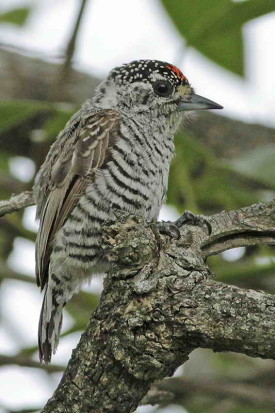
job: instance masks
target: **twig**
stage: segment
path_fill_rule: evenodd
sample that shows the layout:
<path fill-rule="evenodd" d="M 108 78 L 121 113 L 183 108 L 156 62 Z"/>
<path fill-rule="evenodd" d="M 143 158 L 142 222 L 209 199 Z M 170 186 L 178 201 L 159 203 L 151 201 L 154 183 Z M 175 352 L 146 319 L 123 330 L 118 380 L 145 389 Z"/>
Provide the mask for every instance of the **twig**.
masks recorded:
<path fill-rule="evenodd" d="M 34 202 L 33 195 L 31 191 L 26 191 L 17 195 L 13 195 L 9 200 L 6 200 L 0 201 L 0 218 L 7 214 L 14 212 L 32 205 L 34 205 Z"/>
<path fill-rule="evenodd" d="M 68 43 L 65 54 L 65 59 L 58 72 L 56 80 L 53 85 L 52 90 L 51 96 L 52 100 L 58 101 L 66 100 L 65 91 L 64 89 L 70 78 L 72 71 L 72 62 L 75 50 L 76 43 L 79 32 L 81 21 L 83 17 L 84 11 L 87 1 L 88 0 L 81 0 L 81 5 L 74 25 L 72 34 Z"/>
<path fill-rule="evenodd" d="M 70 70 L 73 57 L 75 51 L 75 47 L 77 38 L 79 31 L 80 26 L 87 0 L 81 0 L 81 4 L 75 23 L 72 34 L 67 46 L 66 51 L 66 57 L 64 62 L 62 66 L 61 72 L 62 76 L 66 79 L 69 71 Z"/>
<path fill-rule="evenodd" d="M 0 405 L 0 408 L 3 408 L 3 411 L 6 413 L 33 413 L 37 412 L 41 410 L 41 405 L 40 407 L 32 408 L 34 407 L 30 408 L 29 408 L 17 410 L 12 409 L 12 410 L 7 408 L 2 405 Z"/>
<path fill-rule="evenodd" d="M 175 398 L 175 394 L 173 391 L 163 390 L 162 389 L 157 387 L 158 386 L 152 386 L 152 387 L 148 392 L 145 397 L 141 400 L 140 405 L 144 405 L 151 404 L 149 405 L 164 404 L 171 403 Z"/>
<path fill-rule="evenodd" d="M 64 367 L 60 365 L 51 364 L 49 365 L 44 365 L 37 361 L 35 361 L 25 356 L 21 355 L 16 355 L 12 356 L 4 355 L 0 354 L 0 366 L 9 365 L 16 365 L 24 367 L 41 368 L 49 373 L 63 372 L 64 371 Z"/>
<path fill-rule="evenodd" d="M 153 401 L 157 403 L 162 401 L 162 394 L 166 393 L 174 396 L 173 399 L 176 400 L 186 401 L 188 399 L 195 397 L 199 394 L 209 395 L 218 399 L 228 398 L 231 399 L 246 403 L 253 406 L 270 407 L 274 407 L 275 403 L 275 391 L 268 387 L 262 387 L 259 383 L 255 384 L 245 384 L 242 382 L 226 381 L 220 380 L 218 381 L 198 379 L 195 381 L 189 378 L 179 377 L 165 379 L 165 380 L 159 383 L 155 383 L 152 390 L 148 393 L 146 401 L 151 401 L 150 397 L 151 393 L 154 396 Z M 158 395 L 160 395 L 160 399 L 158 401 Z"/>

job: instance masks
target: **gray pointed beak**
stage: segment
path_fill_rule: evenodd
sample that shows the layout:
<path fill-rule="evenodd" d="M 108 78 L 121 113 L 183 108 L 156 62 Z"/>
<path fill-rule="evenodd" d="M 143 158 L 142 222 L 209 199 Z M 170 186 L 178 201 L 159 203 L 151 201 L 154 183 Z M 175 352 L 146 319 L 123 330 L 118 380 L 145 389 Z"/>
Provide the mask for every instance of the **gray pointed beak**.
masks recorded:
<path fill-rule="evenodd" d="M 189 100 L 180 100 L 178 105 L 178 109 L 181 111 L 201 110 L 212 109 L 223 109 L 223 106 L 220 105 L 208 99 L 203 97 L 196 94 L 193 94 Z"/>

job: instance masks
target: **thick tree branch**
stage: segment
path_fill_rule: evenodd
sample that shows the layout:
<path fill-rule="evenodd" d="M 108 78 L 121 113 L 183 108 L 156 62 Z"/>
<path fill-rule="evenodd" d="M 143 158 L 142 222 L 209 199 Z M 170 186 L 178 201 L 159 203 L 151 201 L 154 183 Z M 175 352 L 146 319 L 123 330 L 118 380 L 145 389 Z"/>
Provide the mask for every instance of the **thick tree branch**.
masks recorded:
<path fill-rule="evenodd" d="M 275 297 L 251 291 L 247 292 L 212 281 L 206 281 L 201 271 L 192 271 L 192 275 L 185 278 L 183 274 L 181 279 L 159 268 L 162 275 L 158 280 L 160 287 L 144 294 L 140 290 L 140 285 L 133 289 L 132 280 L 124 280 L 125 289 L 110 282 L 103 295 L 101 305 L 97 311 L 72 358 L 61 383 L 53 397 L 42 412 L 62 412 L 61 408 L 69 409 L 72 402 L 77 412 L 129 412 L 134 410 L 142 396 L 146 394 L 150 384 L 172 374 L 175 368 L 187 360 L 190 352 L 197 347 L 205 347 L 220 351 L 235 351 L 254 356 L 275 358 L 275 330 L 274 326 L 275 306 Z M 143 290 L 148 289 L 148 283 Z"/>
<path fill-rule="evenodd" d="M 119 412 L 133 412 L 153 383 L 173 374 L 174 370 L 187 360 L 191 350 L 200 347 L 210 348 L 216 351 L 233 351 L 257 357 L 275 359 L 275 296 L 251 290 L 247 291 L 214 281 L 213 275 L 205 263 L 206 257 L 237 245 L 251 245 L 262 243 L 275 244 L 275 201 L 268 203 L 254 205 L 237 211 L 225 212 L 208 217 L 213 230 L 210 236 L 205 228 L 186 226 L 181 230 L 181 239 L 177 241 L 160 235 L 155 224 L 146 223 L 142 218 L 119 215 L 116 223 L 110 223 L 105 230 L 105 252 L 110 262 L 110 269 L 100 303 L 79 343 L 72 357 L 58 388 L 43 410 L 52 413 L 71 411 L 82 413 Z M 14 207 L 9 211 L 18 209 Z"/>
<path fill-rule="evenodd" d="M 132 218 L 109 226 L 106 230 L 106 252 L 112 264 L 112 270 L 106 280 L 100 304 L 81 339 L 58 388 L 43 410 L 44 413 L 67 411 L 71 405 L 76 412 L 133 412 L 142 398 L 147 392 L 151 384 L 172 374 L 177 367 L 186 361 L 191 351 L 198 347 L 210 348 L 216 351 L 234 351 L 257 357 L 275 358 L 275 297 L 261 292 L 243 290 L 214 281 L 201 253 L 201 246 L 217 245 L 217 251 L 224 250 L 221 246 L 222 227 L 227 238 L 240 233 L 245 243 L 250 235 L 253 243 L 256 234 L 269 237 L 272 244 L 275 239 L 274 203 L 257 205 L 227 214 L 229 218 L 225 220 L 224 214 L 216 215 L 209 220 L 213 223 L 213 234 L 209 237 L 204 229 L 188 227 L 183 230 L 181 241 L 175 241 L 160 237 L 155 228 L 138 218 Z M 259 223 L 255 222 L 257 210 L 259 215 Z M 204 254 L 214 253 L 211 248 Z M 242 235 L 245 227 L 246 236 Z"/>

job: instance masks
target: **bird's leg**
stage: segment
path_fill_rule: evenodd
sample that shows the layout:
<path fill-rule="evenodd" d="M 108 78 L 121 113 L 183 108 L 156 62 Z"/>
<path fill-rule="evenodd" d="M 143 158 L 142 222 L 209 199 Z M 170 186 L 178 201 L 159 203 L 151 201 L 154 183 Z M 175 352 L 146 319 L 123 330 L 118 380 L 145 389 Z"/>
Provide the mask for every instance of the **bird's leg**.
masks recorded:
<path fill-rule="evenodd" d="M 185 211 L 174 223 L 169 221 L 165 222 L 157 222 L 158 231 L 162 234 L 170 236 L 171 238 L 180 239 L 180 228 L 184 225 L 198 226 L 200 227 L 207 226 L 208 234 L 210 235 L 212 231 L 211 225 L 207 219 L 199 215 L 196 215 L 189 211 Z"/>

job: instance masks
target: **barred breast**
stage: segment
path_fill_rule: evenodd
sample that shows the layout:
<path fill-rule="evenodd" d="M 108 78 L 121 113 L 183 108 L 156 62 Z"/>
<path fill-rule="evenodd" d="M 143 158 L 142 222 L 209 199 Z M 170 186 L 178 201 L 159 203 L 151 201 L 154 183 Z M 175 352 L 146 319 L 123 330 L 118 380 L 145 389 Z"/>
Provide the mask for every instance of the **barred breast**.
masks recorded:
<path fill-rule="evenodd" d="M 55 244 L 52 255 L 52 259 L 59 259 L 66 260 L 68 266 L 76 266 L 82 269 L 85 276 L 87 271 L 94 271 L 101 272 L 105 270 L 100 247 L 101 242 L 102 226 L 106 220 L 115 220 L 115 210 L 122 210 L 135 214 L 140 214 L 148 220 L 156 219 L 165 198 L 167 186 L 169 167 L 174 150 L 173 139 L 169 135 L 165 142 L 160 131 L 156 130 L 154 134 L 139 124 L 137 120 L 131 119 L 121 121 L 121 135 L 113 147 L 111 159 L 106 166 L 98 171 L 93 182 L 87 185 L 85 192 L 72 212 L 66 223 L 56 236 Z"/>

